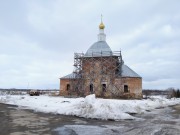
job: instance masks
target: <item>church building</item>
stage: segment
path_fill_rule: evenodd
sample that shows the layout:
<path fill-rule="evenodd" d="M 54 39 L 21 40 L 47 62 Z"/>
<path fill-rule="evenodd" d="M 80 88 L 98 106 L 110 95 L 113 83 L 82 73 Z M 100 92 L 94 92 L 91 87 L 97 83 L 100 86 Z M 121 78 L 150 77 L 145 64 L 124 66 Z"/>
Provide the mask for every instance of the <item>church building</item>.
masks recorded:
<path fill-rule="evenodd" d="M 142 77 L 140 76 L 126 65 L 125 65 L 121 55 L 121 51 L 112 51 L 106 41 L 106 36 L 104 32 L 105 26 L 101 20 L 99 27 L 98 41 L 91 45 L 85 54 L 83 53 L 74 53 L 74 70 L 72 73 L 60 78 L 60 95 L 70 97 L 81 96 L 85 96 L 90 94 L 94 94 L 98 97 L 105 98 L 111 98 L 122 99 L 120 98 L 129 99 L 142 99 Z"/>

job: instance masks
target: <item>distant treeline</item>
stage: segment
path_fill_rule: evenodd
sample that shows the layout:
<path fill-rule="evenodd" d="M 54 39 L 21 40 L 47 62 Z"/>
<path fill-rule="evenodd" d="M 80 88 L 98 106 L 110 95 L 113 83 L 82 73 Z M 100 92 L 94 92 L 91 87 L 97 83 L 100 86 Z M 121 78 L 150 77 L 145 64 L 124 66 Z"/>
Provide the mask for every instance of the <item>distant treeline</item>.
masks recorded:
<path fill-rule="evenodd" d="M 173 97 L 180 98 L 180 89 L 176 89 L 178 90 L 172 90 L 171 97 Z"/>
<path fill-rule="evenodd" d="M 145 89 L 142 91 L 143 95 L 145 95 L 147 97 L 151 95 L 165 95 L 170 98 L 174 97 L 179 98 L 180 98 L 180 89 L 170 88 L 169 88 L 165 90 L 159 90 Z"/>
<path fill-rule="evenodd" d="M 29 94 L 31 90 L 35 90 L 39 92 L 39 93 L 43 95 L 43 94 L 52 95 L 58 95 L 59 94 L 59 90 L 55 89 L 13 89 L 15 88 L 11 89 L 2 89 L 1 87 L 0 91 L 0 95 L 22 95 Z"/>
<path fill-rule="evenodd" d="M 57 89 L 22 89 L 12 88 L 6 89 L 0 88 L 0 91 L 9 91 L 7 90 L 12 91 L 28 91 L 32 90 L 45 91 L 60 91 Z"/>
<path fill-rule="evenodd" d="M 171 91 L 167 90 L 159 90 L 147 89 L 143 89 L 142 91 L 143 95 L 148 95 L 146 94 L 151 95 L 169 95 L 170 92 L 171 94 Z"/>

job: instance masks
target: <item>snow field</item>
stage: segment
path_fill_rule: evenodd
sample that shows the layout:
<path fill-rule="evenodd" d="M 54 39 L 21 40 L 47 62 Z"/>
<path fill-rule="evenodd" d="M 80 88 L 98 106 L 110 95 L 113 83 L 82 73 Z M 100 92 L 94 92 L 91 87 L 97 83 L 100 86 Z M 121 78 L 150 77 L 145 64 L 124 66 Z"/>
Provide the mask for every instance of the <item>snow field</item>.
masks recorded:
<path fill-rule="evenodd" d="M 84 98 L 66 98 L 62 97 L 40 96 L 18 95 L 0 95 L 0 103 L 3 103 L 7 104 L 16 105 L 20 107 L 26 108 L 41 112 L 58 114 L 69 115 L 73 115 L 81 117 L 90 118 L 94 118 L 107 120 L 110 119 L 114 120 L 129 119 L 137 119 L 129 114 L 131 113 L 144 113 L 148 110 L 152 110 L 157 108 L 164 107 L 172 105 L 180 104 L 180 99 L 174 99 L 176 98 L 169 99 L 165 99 L 167 98 L 159 96 L 153 97 L 150 98 L 152 99 L 134 100 L 127 100 L 109 99 L 105 99 L 95 98 L 95 94 L 88 96 Z"/>

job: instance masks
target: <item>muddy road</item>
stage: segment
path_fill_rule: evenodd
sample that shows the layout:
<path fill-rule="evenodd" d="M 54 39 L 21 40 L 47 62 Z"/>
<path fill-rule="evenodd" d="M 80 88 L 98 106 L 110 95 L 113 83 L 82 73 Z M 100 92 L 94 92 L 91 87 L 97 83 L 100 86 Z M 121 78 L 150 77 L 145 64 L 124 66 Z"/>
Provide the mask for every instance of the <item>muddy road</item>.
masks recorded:
<path fill-rule="evenodd" d="M 114 135 L 180 135 L 180 105 L 176 105 L 176 106 L 158 109 L 148 113 L 139 115 L 134 115 L 139 119 L 135 120 L 108 121 L 80 118 L 72 116 L 57 115 L 53 114 L 49 114 L 37 112 L 20 107 L 10 105 L 0 104 L 0 135 L 58 135 Z"/>

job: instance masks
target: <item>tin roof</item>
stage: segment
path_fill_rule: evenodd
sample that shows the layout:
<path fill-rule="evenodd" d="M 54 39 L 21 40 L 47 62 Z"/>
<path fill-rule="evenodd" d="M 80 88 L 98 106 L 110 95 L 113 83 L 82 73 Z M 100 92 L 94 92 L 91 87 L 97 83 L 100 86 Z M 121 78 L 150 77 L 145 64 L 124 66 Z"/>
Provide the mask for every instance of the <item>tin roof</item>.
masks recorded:
<path fill-rule="evenodd" d="M 109 46 L 106 41 L 99 41 L 97 42 L 96 42 L 92 45 L 91 46 L 87 51 L 85 55 L 86 56 L 108 56 L 112 55 L 112 51 L 110 47 Z"/>
<path fill-rule="evenodd" d="M 136 77 L 141 78 L 141 76 L 140 76 L 134 71 L 126 65 L 123 64 L 122 66 L 122 70 L 121 77 Z M 74 73 L 70 73 L 72 74 L 69 74 L 61 78 L 62 79 L 72 79 L 76 78 Z"/>
<path fill-rule="evenodd" d="M 61 79 L 74 79 L 76 75 L 74 74 L 76 73 L 73 73 L 69 74 L 60 78 Z"/>
<path fill-rule="evenodd" d="M 123 64 L 122 67 L 122 71 L 121 76 L 124 77 L 142 77 L 140 76 L 134 71 L 126 65 Z"/>

